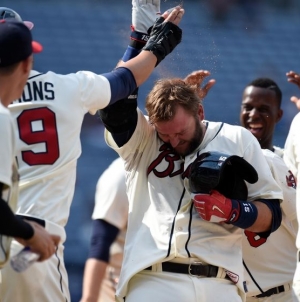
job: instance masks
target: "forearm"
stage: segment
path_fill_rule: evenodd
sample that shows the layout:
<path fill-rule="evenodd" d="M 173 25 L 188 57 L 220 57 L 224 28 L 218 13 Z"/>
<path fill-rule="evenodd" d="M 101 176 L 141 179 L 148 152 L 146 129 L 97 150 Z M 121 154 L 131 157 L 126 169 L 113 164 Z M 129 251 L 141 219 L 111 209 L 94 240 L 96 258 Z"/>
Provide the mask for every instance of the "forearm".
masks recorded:
<path fill-rule="evenodd" d="M 148 78 L 151 74 L 157 62 L 157 58 L 156 57 L 152 52 L 148 51 L 142 51 L 139 55 L 132 59 L 126 62 L 120 62 L 118 67 L 125 67 L 129 69 L 132 73 L 135 79 L 137 87 L 138 87 L 148 79 Z"/>
<path fill-rule="evenodd" d="M 271 229 L 272 221 L 272 216 L 273 218 L 272 212 L 269 207 L 265 204 L 261 202 L 257 201 L 255 201 L 252 203 L 256 206 L 257 210 L 257 218 L 253 225 L 246 229 L 249 231 L 255 232 L 256 233 L 269 231 Z"/>
<path fill-rule="evenodd" d="M 21 219 L 15 216 L 11 209 L 5 201 L 1 198 L 0 199 L 0 211 L 1 215 L 0 220 L 0 234 L 13 237 L 18 237 L 26 240 L 32 237 L 34 233 L 34 231 L 32 227 L 27 223 Z"/>
<path fill-rule="evenodd" d="M 82 295 L 80 302 L 97 302 L 100 292 L 101 285 L 105 274 L 106 269 L 108 264 L 106 262 L 96 259 L 91 258 L 86 261 L 84 272 Z"/>

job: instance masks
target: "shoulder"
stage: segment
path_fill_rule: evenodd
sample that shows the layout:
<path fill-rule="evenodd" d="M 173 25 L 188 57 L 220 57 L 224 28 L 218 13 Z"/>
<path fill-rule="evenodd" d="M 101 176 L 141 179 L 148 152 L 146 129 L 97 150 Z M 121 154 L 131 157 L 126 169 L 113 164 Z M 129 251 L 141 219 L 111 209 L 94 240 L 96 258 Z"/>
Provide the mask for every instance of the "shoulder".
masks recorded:
<path fill-rule="evenodd" d="M 12 118 L 9 109 L 5 107 L 0 103 L 0 123 L 1 131 L 7 131 L 7 129 L 12 127 Z"/>
<path fill-rule="evenodd" d="M 298 130 L 300 126 L 300 112 L 296 114 L 293 119 L 291 123 L 291 125 L 290 130 L 294 130 L 295 132 L 300 133 Z"/>
<path fill-rule="evenodd" d="M 104 185 L 103 186 L 103 187 L 107 187 L 109 183 L 115 183 L 113 184 L 120 183 L 125 183 L 125 173 L 123 160 L 119 157 L 113 161 L 101 175 L 98 181 L 98 186 Z"/>
<path fill-rule="evenodd" d="M 274 153 L 280 157 L 283 158 L 284 153 L 284 149 L 280 147 L 276 146 L 273 146 L 274 150 Z"/>
<path fill-rule="evenodd" d="M 281 157 L 275 153 L 267 149 L 262 149 L 262 151 L 272 171 L 275 170 L 279 170 L 287 173 L 288 171 L 289 170 L 282 157 Z"/>
<path fill-rule="evenodd" d="M 0 101 L 0 112 L 1 116 L 9 116 L 10 114 L 8 108 L 4 107 L 1 103 Z"/>

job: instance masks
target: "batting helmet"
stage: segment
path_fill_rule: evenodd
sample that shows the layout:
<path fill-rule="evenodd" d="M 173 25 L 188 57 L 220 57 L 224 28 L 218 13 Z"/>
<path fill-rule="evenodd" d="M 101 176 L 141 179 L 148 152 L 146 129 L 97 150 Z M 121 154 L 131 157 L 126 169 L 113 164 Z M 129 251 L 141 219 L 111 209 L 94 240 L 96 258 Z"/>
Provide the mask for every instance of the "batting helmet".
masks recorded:
<path fill-rule="evenodd" d="M 31 30 L 34 26 L 34 24 L 32 22 L 28 21 L 23 21 L 20 15 L 15 11 L 9 8 L 5 7 L 0 7 L 0 20 L 3 19 L 14 19 L 18 21 L 22 22 Z"/>
<path fill-rule="evenodd" d="M 211 152 L 202 153 L 190 166 L 189 183 L 191 193 L 208 193 L 213 189 L 218 191 L 228 198 L 240 199 L 241 200 L 246 200 L 248 196 L 248 190 L 245 182 L 254 183 L 258 181 L 258 176 L 254 167 L 241 157 L 234 155 L 230 156 L 230 155 L 218 152 Z"/>

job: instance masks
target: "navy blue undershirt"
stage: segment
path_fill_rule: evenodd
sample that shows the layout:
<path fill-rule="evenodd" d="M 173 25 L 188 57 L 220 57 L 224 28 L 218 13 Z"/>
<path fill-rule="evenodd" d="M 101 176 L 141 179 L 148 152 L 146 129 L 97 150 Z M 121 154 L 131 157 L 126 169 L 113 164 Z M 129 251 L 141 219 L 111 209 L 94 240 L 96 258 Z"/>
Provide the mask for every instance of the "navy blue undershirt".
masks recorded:
<path fill-rule="evenodd" d="M 98 220 L 93 220 L 92 225 L 92 234 L 89 253 L 89 258 L 95 258 L 99 260 L 103 261 L 107 263 L 109 262 L 109 255 L 110 247 L 115 240 L 119 232 L 118 228 L 102 219 L 96 219 Z"/>

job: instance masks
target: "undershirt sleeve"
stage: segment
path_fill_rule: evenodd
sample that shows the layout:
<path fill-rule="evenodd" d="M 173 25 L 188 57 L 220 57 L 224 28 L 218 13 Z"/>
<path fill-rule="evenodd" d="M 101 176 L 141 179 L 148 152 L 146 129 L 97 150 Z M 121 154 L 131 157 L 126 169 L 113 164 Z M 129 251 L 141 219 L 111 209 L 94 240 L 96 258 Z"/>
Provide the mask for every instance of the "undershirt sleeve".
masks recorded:
<path fill-rule="evenodd" d="M 95 258 L 99 260 L 103 261 L 107 263 L 109 262 L 109 254 L 110 248 L 112 244 L 116 239 L 119 232 L 118 228 L 102 219 L 93 220 L 92 226 L 93 230 L 92 231 L 92 235 L 90 244 L 89 257 L 87 258 Z"/>
<path fill-rule="evenodd" d="M 102 76 L 106 77 L 108 80 L 110 84 L 111 88 L 111 99 L 109 104 L 111 105 L 115 103 L 115 102 L 128 97 L 137 87 L 134 76 L 130 70 L 124 67 L 119 67 L 108 73 L 102 74 Z"/>
<path fill-rule="evenodd" d="M 0 183 L 0 234 L 13 237 L 18 237 L 26 240 L 31 238 L 33 236 L 34 232 L 34 231 L 31 225 L 27 223 L 20 218 L 15 215 L 9 206 L 2 198 L 2 193 L 3 185 L 4 184 Z"/>

